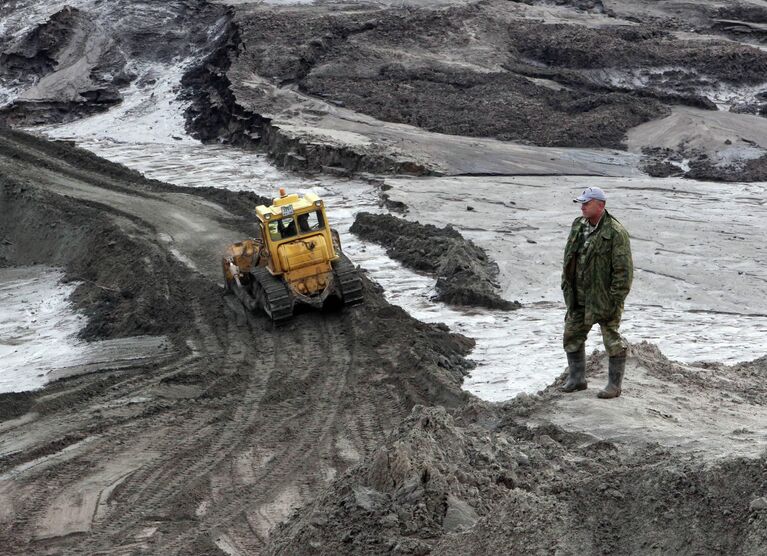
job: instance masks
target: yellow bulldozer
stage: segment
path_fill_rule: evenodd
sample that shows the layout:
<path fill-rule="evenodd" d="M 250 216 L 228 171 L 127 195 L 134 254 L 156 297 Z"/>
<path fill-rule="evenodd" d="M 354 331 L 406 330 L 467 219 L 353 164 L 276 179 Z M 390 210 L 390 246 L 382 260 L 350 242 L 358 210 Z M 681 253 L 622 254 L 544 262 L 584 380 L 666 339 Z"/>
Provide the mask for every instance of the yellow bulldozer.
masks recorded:
<path fill-rule="evenodd" d="M 255 208 L 260 236 L 230 245 L 222 261 L 226 288 L 237 296 L 246 308 L 254 312 L 261 310 L 275 323 L 281 323 L 293 317 L 295 303 L 302 303 L 321 308 L 329 297 L 334 296 L 347 306 L 363 302 L 362 284 L 356 268 L 342 251 L 338 232 L 329 226 L 323 201 L 315 194 L 286 194 L 284 189 L 280 189 L 280 195 L 270 206 L 260 205 Z"/>

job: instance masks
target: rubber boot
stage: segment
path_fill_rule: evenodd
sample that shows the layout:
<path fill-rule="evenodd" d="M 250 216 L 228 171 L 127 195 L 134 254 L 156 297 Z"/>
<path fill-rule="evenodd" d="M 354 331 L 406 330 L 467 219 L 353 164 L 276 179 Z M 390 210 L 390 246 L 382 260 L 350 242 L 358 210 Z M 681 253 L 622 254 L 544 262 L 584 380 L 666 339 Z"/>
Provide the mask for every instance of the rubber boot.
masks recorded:
<path fill-rule="evenodd" d="M 626 360 L 626 355 L 624 352 L 623 354 L 609 357 L 608 376 L 608 383 L 606 387 L 598 393 L 598 397 L 604 399 L 614 398 L 620 396 L 622 381 L 624 375 Z"/>
<path fill-rule="evenodd" d="M 587 389 L 587 382 L 585 378 L 586 361 L 585 354 L 585 346 L 576 352 L 567 352 L 569 376 L 566 382 L 559 390 L 563 392 L 568 393 Z"/>

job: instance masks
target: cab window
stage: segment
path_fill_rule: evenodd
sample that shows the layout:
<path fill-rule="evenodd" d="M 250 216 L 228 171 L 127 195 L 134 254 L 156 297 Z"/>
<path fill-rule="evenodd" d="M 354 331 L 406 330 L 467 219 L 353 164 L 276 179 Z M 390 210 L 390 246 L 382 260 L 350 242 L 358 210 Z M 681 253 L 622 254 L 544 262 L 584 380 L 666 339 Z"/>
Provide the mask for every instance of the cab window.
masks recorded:
<path fill-rule="evenodd" d="M 324 220 L 321 211 L 313 211 L 313 212 L 302 214 L 297 217 L 301 233 L 305 233 L 319 230 L 324 227 Z"/>
<path fill-rule="evenodd" d="M 268 225 L 269 229 L 269 233 L 272 241 L 277 241 L 295 236 L 297 233 L 295 220 L 291 217 L 286 217 L 275 221 L 270 221 Z"/>

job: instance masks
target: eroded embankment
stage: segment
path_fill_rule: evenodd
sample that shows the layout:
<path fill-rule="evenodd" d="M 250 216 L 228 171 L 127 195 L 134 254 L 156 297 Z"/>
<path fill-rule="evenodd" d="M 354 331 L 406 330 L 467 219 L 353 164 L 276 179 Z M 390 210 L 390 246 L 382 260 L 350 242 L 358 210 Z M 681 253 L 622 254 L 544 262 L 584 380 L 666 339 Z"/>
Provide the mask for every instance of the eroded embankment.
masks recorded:
<path fill-rule="evenodd" d="M 468 396 L 459 389 L 472 340 L 449 333 L 446 327 L 422 324 L 385 302 L 379 290 L 365 279 L 365 305 L 350 310 L 300 313 L 289 326 L 272 330 L 264 318 L 228 312 L 217 277 L 210 278 L 206 269 L 218 267 L 219 249 L 209 238 L 224 237 L 222 229 L 247 238 L 247 225 L 222 209 L 200 194 L 141 180 L 122 167 L 84 156 L 68 146 L 0 132 L 3 265 L 39 263 L 62 266 L 70 279 L 83 280 L 74 301 L 88 312 L 88 337 L 131 337 L 135 334 L 161 334 L 172 338 L 173 356 L 71 377 L 36 392 L 0 396 L 0 485 L 6 510 L 0 515 L 0 533 L 8 554 L 91 552 L 120 549 L 168 554 L 217 553 L 221 538 L 249 553 L 261 552 L 271 527 L 314 496 L 330 480 L 373 450 L 415 404 L 461 406 Z"/>
<path fill-rule="evenodd" d="M 361 117 L 356 128 L 342 114 L 366 114 L 384 122 L 407 124 L 421 130 L 461 136 L 491 138 L 544 146 L 625 148 L 625 133 L 637 125 L 669 115 L 671 105 L 683 105 L 715 111 L 714 99 L 737 106 L 742 95 L 759 104 L 758 96 L 728 93 L 761 85 L 767 55 L 755 47 L 721 39 L 716 12 L 685 14 L 701 26 L 701 37 L 683 37 L 677 15 L 639 17 L 625 6 L 611 6 L 611 20 L 598 14 L 575 16 L 563 7 L 549 12 L 512 3 L 491 2 L 466 6 L 335 9 L 301 6 L 278 10 L 243 5 L 235 9 L 227 44 L 185 80 L 193 105 L 188 114 L 190 129 L 201 138 L 262 146 L 281 164 L 296 170 L 347 172 L 372 171 L 422 174 L 442 171 L 426 157 L 396 152 L 397 141 L 387 136 L 371 145 L 364 141 L 370 122 Z M 738 162 L 706 170 L 703 162 L 689 177 L 720 179 L 759 179 L 746 155 L 737 155 Z M 336 115 L 345 123 L 330 123 Z M 386 132 L 396 135 L 395 125 Z"/>
<path fill-rule="evenodd" d="M 125 88 L 132 85 L 142 88 L 153 85 L 158 76 L 146 68 L 171 64 L 174 59 L 183 59 L 207 51 L 207 44 L 215 38 L 226 12 L 222 6 L 200 0 L 188 0 L 183 2 L 163 3 L 143 2 L 129 3 L 113 2 L 107 5 L 79 2 L 79 6 L 57 5 L 50 3 L 20 3 L 8 8 L 4 14 L 3 34 L 0 38 L 0 81 L 4 86 L 0 93 L 0 119 L 15 125 L 30 125 L 55 122 L 68 122 L 109 108 L 122 102 Z"/>
<path fill-rule="evenodd" d="M 0 264 L 7 266 L 46 264 L 65 267 L 67 279 L 83 282 L 72 294 L 76 307 L 88 316 L 87 324 L 80 334 L 84 339 L 102 339 L 144 334 L 176 334 L 191 317 L 182 283 L 172 277 L 187 274 L 182 265 L 173 259 L 172 255 L 144 237 L 129 215 L 121 215 L 119 224 L 105 216 L 101 207 L 96 203 L 79 202 L 53 194 L 5 174 L 0 177 L 0 199 L 3 209 L 3 219 L 0 223 L 0 235 L 3 239 L 0 249 Z M 126 261 L 123 265 L 114 263 L 119 260 Z"/>
<path fill-rule="evenodd" d="M 350 231 L 362 238 L 384 246 L 388 255 L 411 269 L 437 275 L 435 300 L 452 304 L 510 310 L 519 308 L 521 304 L 501 298 L 499 288 L 496 280 L 499 272 L 497 264 L 488 257 L 485 251 L 466 239 L 456 230 L 449 226 L 443 228 L 412 222 L 390 215 L 379 215 L 361 212 L 356 217 Z"/>
<path fill-rule="evenodd" d="M 185 89 L 181 97 L 191 103 L 185 113 L 188 129 L 191 135 L 205 142 L 224 142 L 242 147 L 260 148 L 266 151 L 276 164 L 289 170 L 338 174 L 361 172 L 386 173 L 400 173 L 422 175 L 431 173 L 430 169 L 406 160 L 400 160 L 372 150 L 303 140 L 286 132 L 283 128 L 272 123 L 275 108 L 265 104 L 262 111 L 244 105 L 236 96 L 231 79 L 231 68 L 245 49 L 238 23 L 231 18 L 208 56 L 183 76 L 182 83 Z"/>

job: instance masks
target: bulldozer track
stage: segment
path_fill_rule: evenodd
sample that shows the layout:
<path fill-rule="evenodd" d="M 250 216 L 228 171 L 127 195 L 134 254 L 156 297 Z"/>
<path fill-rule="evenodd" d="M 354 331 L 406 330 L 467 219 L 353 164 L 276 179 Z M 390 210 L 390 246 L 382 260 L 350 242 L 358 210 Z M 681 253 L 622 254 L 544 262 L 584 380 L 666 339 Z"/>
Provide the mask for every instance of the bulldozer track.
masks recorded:
<path fill-rule="evenodd" d="M 306 461 L 318 462 L 330 459 L 329 452 L 334 450 L 340 401 L 347 389 L 347 376 L 355 370 L 353 338 L 341 342 L 335 341 L 336 331 L 321 320 L 301 334 L 303 350 L 323 349 L 332 363 L 332 367 L 319 368 L 308 359 L 291 352 L 285 338 L 279 335 L 273 338 L 275 345 L 275 365 L 282 368 L 289 364 L 292 371 L 288 377 L 307 381 L 307 397 L 292 399 L 289 403 L 261 404 L 258 409 L 259 421 L 266 425 L 252 428 L 250 436 L 234 450 L 232 455 L 256 446 L 269 449 L 273 454 L 269 461 L 259 468 L 254 476 L 255 483 L 250 485 L 235 485 L 239 491 L 246 493 L 249 503 L 248 507 L 243 507 L 236 497 L 225 498 L 212 505 L 209 517 L 200 531 L 186 531 L 168 546 L 170 553 L 181 552 L 192 536 L 228 529 L 234 515 L 240 517 L 241 525 L 253 529 L 249 522 L 259 518 L 267 506 L 287 490 L 295 490 L 298 494 L 297 505 L 327 481 L 319 464 L 307 469 Z M 280 430 L 300 428 L 300 433 L 291 443 L 286 443 Z M 257 542 L 248 543 L 248 552 L 257 551 L 265 540 L 260 531 L 256 530 Z"/>
<path fill-rule="evenodd" d="M 182 424 L 180 428 L 170 423 L 170 433 L 152 448 L 162 455 L 133 472 L 123 483 L 124 490 L 130 494 L 108 514 L 101 524 L 97 524 L 99 542 L 91 543 L 86 541 L 79 546 L 80 550 L 109 554 L 127 548 L 121 544 L 149 522 L 166 519 L 166 505 L 183 493 L 190 484 L 211 473 L 227 456 L 247 426 L 257 415 L 255 409 L 269 375 L 259 367 L 250 373 L 246 390 L 239 396 L 238 403 L 230 406 L 229 415 L 219 423 L 207 423 L 202 419 L 190 419 Z M 198 334 L 197 341 L 198 358 L 187 367 L 187 371 L 206 365 L 210 356 L 222 355 L 222 347 L 216 335 L 206 324 L 200 311 L 196 309 Z M 104 548 L 104 536 L 113 543 L 109 548 Z M 268 345 L 262 347 L 262 355 L 269 354 Z M 235 335 L 240 336 L 240 331 L 235 329 Z"/>
<path fill-rule="evenodd" d="M 280 324 L 292 317 L 293 313 L 293 305 L 289 291 L 287 287 L 282 281 L 270 274 L 266 267 L 258 267 L 250 271 L 254 279 L 254 284 L 258 291 L 254 292 L 256 299 L 262 300 L 262 308 L 275 324 Z"/>
<path fill-rule="evenodd" d="M 346 255 L 342 254 L 339 260 L 333 266 L 334 274 L 345 305 L 355 305 L 364 301 L 362 283 L 356 268 Z"/>

